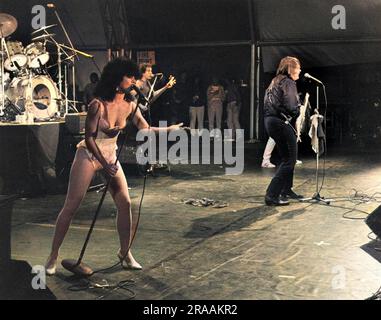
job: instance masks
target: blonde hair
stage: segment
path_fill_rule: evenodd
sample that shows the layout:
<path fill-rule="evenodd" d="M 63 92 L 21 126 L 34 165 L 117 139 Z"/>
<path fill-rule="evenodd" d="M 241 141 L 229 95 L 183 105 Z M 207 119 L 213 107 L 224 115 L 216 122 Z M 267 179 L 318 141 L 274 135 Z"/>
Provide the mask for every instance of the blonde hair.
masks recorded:
<path fill-rule="evenodd" d="M 288 56 L 283 58 L 280 62 L 277 70 L 276 75 L 271 82 L 268 88 L 270 90 L 281 81 L 281 80 L 290 75 L 292 69 L 296 68 L 301 65 L 299 59 L 295 57 Z"/>
<path fill-rule="evenodd" d="M 277 75 L 290 75 L 291 71 L 291 69 L 294 69 L 301 65 L 299 59 L 295 57 L 289 56 L 285 57 L 280 61 L 276 74 Z"/>

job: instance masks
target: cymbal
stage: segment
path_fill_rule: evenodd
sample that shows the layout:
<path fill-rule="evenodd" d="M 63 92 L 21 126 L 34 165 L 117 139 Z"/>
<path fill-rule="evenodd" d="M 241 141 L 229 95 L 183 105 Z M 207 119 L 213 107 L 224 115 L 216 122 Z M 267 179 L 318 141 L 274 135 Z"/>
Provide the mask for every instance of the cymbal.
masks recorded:
<path fill-rule="evenodd" d="M 53 25 L 44 26 L 46 27 L 41 27 L 41 28 L 36 30 L 31 33 L 31 35 L 35 34 L 42 31 L 49 29 L 49 28 L 57 26 L 57 24 L 51 24 Z"/>
<path fill-rule="evenodd" d="M 44 34 L 42 35 L 41 35 L 31 39 L 32 41 L 36 41 L 37 40 L 49 38 L 55 36 L 55 34 Z"/>
<path fill-rule="evenodd" d="M 0 13 L 0 38 L 3 37 L 7 37 L 16 31 L 18 24 L 16 18 L 8 14 L 2 13 Z"/>

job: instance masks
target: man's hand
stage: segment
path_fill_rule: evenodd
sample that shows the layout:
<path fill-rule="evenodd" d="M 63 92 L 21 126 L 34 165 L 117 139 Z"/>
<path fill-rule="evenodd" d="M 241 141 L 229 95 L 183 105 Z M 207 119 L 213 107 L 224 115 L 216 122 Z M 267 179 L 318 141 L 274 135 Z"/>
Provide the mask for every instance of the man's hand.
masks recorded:
<path fill-rule="evenodd" d="M 166 84 L 166 88 L 169 89 L 173 87 L 176 83 L 176 79 L 171 75 L 170 75 L 168 83 Z"/>

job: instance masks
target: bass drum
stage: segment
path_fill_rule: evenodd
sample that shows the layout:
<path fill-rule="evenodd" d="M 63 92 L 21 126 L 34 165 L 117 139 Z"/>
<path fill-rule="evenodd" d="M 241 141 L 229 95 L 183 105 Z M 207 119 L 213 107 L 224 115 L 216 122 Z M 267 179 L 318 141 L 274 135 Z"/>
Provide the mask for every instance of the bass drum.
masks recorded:
<path fill-rule="evenodd" d="M 45 120 L 54 117 L 58 110 L 58 106 L 57 102 L 59 99 L 59 94 L 55 83 L 47 76 L 36 76 L 30 79 L 28 78 L 21 78 L 13 79 L 6 93 L 10 100 L 21 109 L 27 109 L 34 114 L 34 117 L 38 120 Z M 26 105 L 28 101 L 32 102 L 27 106 Z"/>

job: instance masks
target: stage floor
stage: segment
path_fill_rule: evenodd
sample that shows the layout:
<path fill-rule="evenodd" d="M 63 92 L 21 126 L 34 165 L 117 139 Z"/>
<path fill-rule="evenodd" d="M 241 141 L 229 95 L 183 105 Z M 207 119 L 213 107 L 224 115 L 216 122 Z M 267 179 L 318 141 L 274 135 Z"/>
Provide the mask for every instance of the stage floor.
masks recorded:
<path fill-rule="evenodd" d="M 344 218 L 343 214 L 355 206 L 352 202 L 332 202 L 331 206 L 306 203 L 293 203 L 289 206 L 280 208 L 263 206 L 263 195 L 274 170 L 259 168 L 259 155 L 246 155 L 246 165 L 244 174 L 239 176 L 224 176 L 224 169 L 218 166 L 201 166 L 179 165 L 172 167 L 172 175 L 148 179 L 146 192 L 139 229 L 133 248 L 134 257 L 144 266 L 143 271 L 127 271 L 117 268 L 113 272 L 94 275 L 91 280 L 101 283 L 104 278 L 111 284 L 130 279 L 136 281 L 130 288 L 136 293 L 136 299 L 364 299 L 372 295 L 381 285 L 381 255 L 373 248 L 378 246 L 368 238 L 369 229 L 362 220 L 367 214 L 356 212 L 346 213 L 355 220 Z M 49 252 L 55 218 L 64 200 L 64 194 L 17 201 L 14 206 L 12 244 L 13 259 L 28 261 L 32 265 L 43 264 Z M 336 152 L 331 151 L 326 165 L 327 169 L 326 182 L 321 194 L 326 197 L 349 197 L 353 187 L 370 195 L 381 191 L 381 160 L 377 150 L 368 153 Z M 108 195 L 84 260 L 95 269 L 106 267 L 117 261 L 118 238 L 115 228 L 116 210 L 111 199 Z M 77 258 L 86 235 L 91 218 L 100 197 L 100 193 L 90 192 L 86 197 L 62 247 L 60 258 Z M 68 287 L 79 282 L 60 266 L 56 276 L 47 278 L 48 286 L 59 299 L 94 299 L 106 292 L 102 289 L 92 289 L 85 291 L 71 291 Z M 315 188 L 315 162 L 312 156 L 301 158 L 305 162 L 296 169 L 294 190 L 305 195 L 313 195 Z M 201 208 L 183 204 L 182 199 L 204 197 L 228 202 L 229 206 L 224 208 Z M 142 178 L 129 178 L 133 203 L 136 208 L 141 194 Z M 126 299 L 130 294 L 124 290 L 115 290 L 104 299 Z M 368 202 L 355 207 L 370 213 L 378 206 L 378 202 Z"/>

